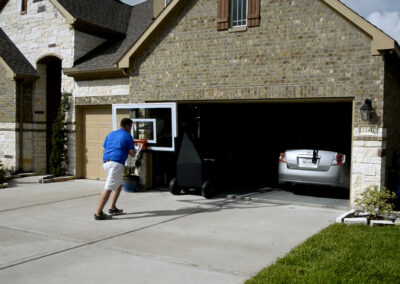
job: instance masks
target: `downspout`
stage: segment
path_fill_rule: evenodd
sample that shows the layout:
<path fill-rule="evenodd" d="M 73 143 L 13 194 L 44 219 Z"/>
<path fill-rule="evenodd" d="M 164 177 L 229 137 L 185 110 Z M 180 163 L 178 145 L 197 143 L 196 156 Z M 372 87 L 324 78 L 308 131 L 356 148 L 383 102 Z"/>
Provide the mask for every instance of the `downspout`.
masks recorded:
<path fill-rule="evenodd" d="M 17 82 L 19 82 L 19 142 L 20 140 L 19 147 L 19 154 L 20 152 L 19 161 L 19 168 L 22 172 L 23 170 L 23 80 Z"/>

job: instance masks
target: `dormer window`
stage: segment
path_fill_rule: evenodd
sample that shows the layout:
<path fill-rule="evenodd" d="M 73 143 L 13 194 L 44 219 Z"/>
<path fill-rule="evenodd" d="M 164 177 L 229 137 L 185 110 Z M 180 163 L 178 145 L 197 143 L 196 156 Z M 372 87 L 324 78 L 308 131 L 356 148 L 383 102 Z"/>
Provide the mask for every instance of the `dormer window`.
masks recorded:
<path fill-rule="evenodd" d="M 28 0 L 21 0 L 21 14 L 23 14 L 27 13 L 27 4 Z"/>
<path fill-rule="evenodd" d="M 248 1 L 246 0 L 230 0 L 232 1 L 231 6 L 231 19 L 232 17 L 231 27 L 235 27 L 246 26 L 247 24 L 247 5 Z"/>

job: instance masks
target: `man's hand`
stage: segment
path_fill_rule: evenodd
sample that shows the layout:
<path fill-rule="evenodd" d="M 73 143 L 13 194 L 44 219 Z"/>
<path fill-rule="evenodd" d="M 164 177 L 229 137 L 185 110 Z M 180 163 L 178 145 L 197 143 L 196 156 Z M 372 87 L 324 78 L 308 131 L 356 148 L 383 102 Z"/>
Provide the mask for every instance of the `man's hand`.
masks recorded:
<path fill-rule="evenodd" d="M 133 157 L 136 155 L 136 150 L 132 149 L 130 150 L 129 151 L 129 155 Z"/>

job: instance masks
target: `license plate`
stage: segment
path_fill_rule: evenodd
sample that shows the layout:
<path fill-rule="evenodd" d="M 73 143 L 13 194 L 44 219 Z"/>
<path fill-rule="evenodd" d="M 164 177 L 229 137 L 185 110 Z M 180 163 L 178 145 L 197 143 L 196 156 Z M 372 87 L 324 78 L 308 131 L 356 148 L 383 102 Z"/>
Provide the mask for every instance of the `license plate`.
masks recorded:
<path fill-rule="evenodd" d="M 318 159 L 314 164 L 311 158 L 299 158 L 299 165 L 300 167 L 311 168 L 317 168 L 318 166 Z"/>

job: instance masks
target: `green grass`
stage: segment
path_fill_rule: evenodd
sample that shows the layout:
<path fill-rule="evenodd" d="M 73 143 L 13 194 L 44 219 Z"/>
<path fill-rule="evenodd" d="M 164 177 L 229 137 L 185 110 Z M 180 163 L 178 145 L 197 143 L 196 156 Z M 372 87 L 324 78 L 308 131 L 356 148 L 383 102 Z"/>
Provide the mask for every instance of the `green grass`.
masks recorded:
<path fill-rule="evenodd" d="M 247 281 L 246 284 L 263 283 L 400 283 L 400 226 L 386 227 L 352 226 L 341 224 L 333 224 L 307 240 L 284 257 L 279 259 L 276 263 L 260 272 L 253 278 Z"/>

